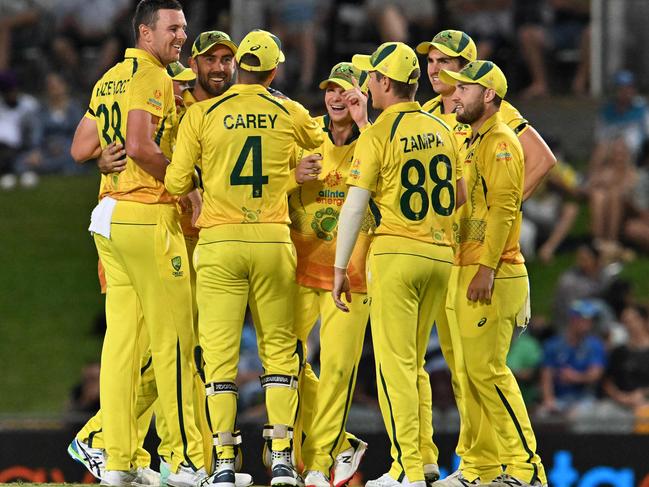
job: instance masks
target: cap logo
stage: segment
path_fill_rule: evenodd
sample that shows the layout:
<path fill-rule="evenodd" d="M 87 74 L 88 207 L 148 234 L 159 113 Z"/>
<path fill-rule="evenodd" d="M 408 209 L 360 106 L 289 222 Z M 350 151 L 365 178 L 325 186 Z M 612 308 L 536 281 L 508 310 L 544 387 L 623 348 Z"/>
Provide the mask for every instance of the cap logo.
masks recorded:
<path fill-rule="evenodd" d="M 255 51 L 261 48 L 261 45 L 256 45 L 252 46 L 249 50 L 251 51 Z"/>

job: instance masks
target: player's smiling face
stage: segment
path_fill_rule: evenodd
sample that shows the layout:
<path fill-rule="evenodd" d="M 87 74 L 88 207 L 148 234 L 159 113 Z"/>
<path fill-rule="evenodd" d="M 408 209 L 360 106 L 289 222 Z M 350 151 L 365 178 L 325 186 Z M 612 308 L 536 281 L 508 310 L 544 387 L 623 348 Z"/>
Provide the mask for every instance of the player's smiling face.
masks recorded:
<path fill-rule="evenodd" d="M 157 11 L 157 19 L 154 26 L 150 31 L 150 40 L 153 51 L 157 56 L 163 65 L 179 60 L 181 49 L 187 38 L 185 31 L 186 27 L 186 23 L 184 13 L 180 10 L 162 9 Z"/>
<path fill-rule="evenodd" d="M 455 105 L 456 120 L 461 123 L 470 124 L 481 118 L 485 111 L 484 93 L 486 91 L 484 87 L 478 84 L 470 84 L 458 83 L 454 92 L 452 100 Z"/>
<path fill-rule="evenodd" d="M 196 57 L 195 62 L 192 66 L 197 75 L 197 82 L 202 86 L 200 87 L 212 96 L 217 96 L 223 93 L 231 86 L 234 71 L 233 52 L 225 45 L 217 44 L 205 53 Z"/>
<path fill-rule="evenodd" d="M 340 123 L 351 122 L 351 116 L 348 108 L 343 99 L 342 94 L 345 90 L 340 86 L 334 83 L 329 82 L 325 90 L 325 103 L 327 111 L 331 119 L 335 123 Z"/>
<path fill-rule="evenodd" d="M 431 48 L 427 56 L 427 73 L 434 91 L 443 96 L 451 95 L 456 90 L 454 86 L 443 83 L 439 78 L 439 73 L 442 69 L 450 71 L 457 72 L 461 70 L 460 58 L 451 57 L 443 53 L 439 50 L 435 48 Z"/>

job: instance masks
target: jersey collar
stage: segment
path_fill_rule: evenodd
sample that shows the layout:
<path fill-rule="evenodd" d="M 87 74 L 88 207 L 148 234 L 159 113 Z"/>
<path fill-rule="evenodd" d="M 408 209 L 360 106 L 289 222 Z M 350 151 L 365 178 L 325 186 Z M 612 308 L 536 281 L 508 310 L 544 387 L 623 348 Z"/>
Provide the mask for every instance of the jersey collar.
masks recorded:
<path fill-rule="evenodd" d="M 197 101 L 197 100 L 190 89 L 187 89 L 182 92 L 182 96 L 185 107 L 187 108 L 193 104 L 198 102 Z"/>
<path fill-rule="evenodd" d="M 127 48 L 124 57 L 127 58 L 135 58 L 139 59 L 146 60 L 164 69 L 164 67 L 159 60 L 148 52 L 142 49 L 136 48 Z"/>
<path fill-rule="evenodd" d="M 381 114 L 377 117 L 376 124 L 383 118 L 391 114 L 403 112 L 412 112 L 421 111 L 421 106 L 418 101 L 406 102 L 402 102 L 394 104 L 383 110 Z"/>
<path fill-rule="evenodd" d="M 353 142 L 358 138 L 360 134 L 360 130 L 354 121 L 353 123 L 352 132 L 346 141 L 345 140 L 344 146 L 349 145 Z M 331 123 L 330 116 L 326 113 L 323 117 L 323 130 L 328 136 L 331 141 L 335 145 L 332 135 L 329 128 Z"/>
<path fill-rule="evenodd" d="M 472 142 L 482 139 L 486 133 L 490 131 L 500 120 L 500 112 L 498 111 L 486 120 L 480 128 L 477 134 L 473 138 Z"/>
<path fill-rule="evenodd" d="M 259 84 L 242 84 L 236 83 L 231 86 L 228 90 L 228 92 L 233 93 L 250 93 L 263 94 L 268 96 L 272 96 L 265 87 Z"/>

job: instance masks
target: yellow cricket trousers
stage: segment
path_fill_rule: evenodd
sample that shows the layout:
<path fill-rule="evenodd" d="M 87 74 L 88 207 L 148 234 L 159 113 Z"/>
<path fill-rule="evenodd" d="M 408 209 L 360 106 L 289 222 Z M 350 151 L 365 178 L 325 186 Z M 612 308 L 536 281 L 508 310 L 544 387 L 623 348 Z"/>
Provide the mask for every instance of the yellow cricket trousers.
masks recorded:
<path fill-rule="evenodd" d="M 373 241 L 369 254 L 368 290 L 371 297 L 371 328 L 376 364 L 379 402 L 386 429 L 391 441 L 391 455 L 393 460 L 389 475 L 401 482 L 406 475 L 409 482 L 424 481 L 423 463 L 436 463 L 438 452 L 432 440 L 432 401 L 429 377 L 424 368 L 425 354 L 433 323 L 443 319 L 447 287 L 453 256 L 451 248 L 395 236 L 377 236 Z"/>
<path fill-rule="evenodd" d="M 293 302 L 296 289 L 295 278 L 296 259 L 287 224 L 235 224 L 219 225 L 201 230 L 199 242 L 194 254 L 194 262 L 197 273 L 197 300 L 199 312 L 199 333 L 204 355 L 208 410 L 217 453 L 220 458 L 231 458 L 235 453 L 231 443 L 219 443 L 219 433 L 234 433 L 237 407 L 235 382 L 239 357 L 240 342 L 246 305 L 250 306 L 256 330 L 259 354 L 265 373 L 261 382 L 266 384 L 266 404 L 269 424 L 287 426 L 292 430 L 297 414 L 297 377 L 299 369 L 299 358 L 293 320 Z M 273 438 L 272 445 L 273 450 L 283 450 L 291 446 L 292 440 L 287 436 L 281 439 Z"/>
<path fill-rule="evenodd" d="M 108 470 L 129 470 L 139 443 L 136 420 L 136 394 L 139 381 L 141 354 L 138 348 L 140 325 L 138 317 L 142 315 L 148 331 L 156 381 L 161 407 L 172 443 L 172 471 L 176 471 L 182 461 L 195 468 L 203 467 L 203 459 L 200 434 L 195 425 L 192 395 L 192 317 L 188 259 L 175 207 L 171 205 L 149 205 L 126 201 L 118 201 L 113 214 L 110 240 L 95 233 L 95 241 L 100 258 L 106 270 L 107 287 L 106 302 L 107 328 L 102 354 L 102 370 L 100 378 L 101 408 Z"/>
<path fill-rule="evenodd" d="M 365 332 L 370 312 L 369 299 L 366 294 L 352 293 L 349 314 L 336 309 L 330 291 L 299 286 L 295 303 L 295 326 L 297 337 L 303 346 L 303 357 L 307 356 L 307 339 L 317 320 L 320 316 L 320 374 L 318 378 L 307 361 L 301 372 L 299 384 L 300 410 L 300 420 L 305 437 L 301 453 L 306 470 L 317 470 L 328 476 L 338 453 L 350 447 L 349 438 L 353 436 L 344 430 L 352 400 Z"/>
<path fill-rule="evenodd" d="M 505 363 L 518 315 L 525 306 L 528 295 L 528 281 L 526 267 L 522 264 L 517 265 L 502 263 L 497 272 L 491 302 L 487 303 L 476 303 L 468 301 L 466 293 L 479 265 L 454 266 L 451 273 L 447 309 L 450 326 L 458 328 L 462 345 L 466 381 L 460 384 L 464 425 L 461 437 L 463 453 L 461 469 L 469 481 L 479 476 L 482 482 L 488 482 L 502 472 L 501 465 L 505 466 L 505 472 L 519 479 L 530 482 L 536 478 L 547 484 L 544 468 L 536 451 L 536 441 L 522 396 L 515 378 Z M 484 414 L 486 421 L 480 420 Z"/>

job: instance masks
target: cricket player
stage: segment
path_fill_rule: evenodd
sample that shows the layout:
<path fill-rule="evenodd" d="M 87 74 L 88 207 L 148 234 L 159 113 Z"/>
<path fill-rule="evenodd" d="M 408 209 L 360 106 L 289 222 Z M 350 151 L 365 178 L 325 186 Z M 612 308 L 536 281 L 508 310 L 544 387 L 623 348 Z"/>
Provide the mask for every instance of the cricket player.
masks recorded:
<path fill-rule="evenodd" d="M 329 487 L 329 473 L 333 469 L 333 486 L 341 486 L 349 481 L 356 471 L 368 445 L 344 430 L 352 399 L 365 331 L 369 316 L 369 301 L 366 289 L 365 262 L 375 221 L 368 208 L 349 268 L 353 298 L 349 314 L 338 310 L 331 299 L 338 216 L 347 192 L 346 176 L 349 172 L 356 142 L 360 133 L 368 127 L 366 85 L 367 73 L 360 71 L 347 62 L 340 62 L 333 67 L 328 78 L 320 83 L 327 113 L 317 121 L 326 134 L 323 145 L 311 151 L 300 151 L 300 161 L 294 171 L 295 188 L 290 192 L 289 211 L 291 222 L 291 238 L 297 250 L 297 281 L 299 285 L 295 302 L 295 327 L 298 339 L 304 346 L 303 356 L 307 357 L 306 342 L 316 322 L 320 316 L 320 381 L 307 361 L 302 369 L 299 382 L 300 416 L 305 437 L 300 449 L 305 470 L 305 486 L 310 487 Z"/>
<path fill-rule="evenodd" d="M 197 225 L 201 230 L 194 261 L 196 267 L 200 342 L 204 352 L 207 400 L 216 452 L 216 469 L 203 484 L 225 487 L 234 487 L 235 448 L 241 441 L 235 426 L 237 389 L 235 383 L 240 339 L 246 305 L 250 305 L 257 332 L 259 353 L 265 372 L 260 381 L 266 390 L 266 402 L 269 424 L 265 428 L 265 436 L 271 440 L 272 468 L 271 485 L 298 485 L 299 479 L 292 458 L 292 432 L 297 410 L 297 377 L 299 365 L 292 307 L 295 291 L 295 261 L 294 248 L 290 239 L 287 196 L 293 147 L 296 143 L 308 150 L 322 145 L 323 132 L 303 107 L 295 102 L 272 97 L 267 89 L 274 77 L 279 63 L 284 61 L 280 40 L 269 32 L 257 30 L 251 32 L 242 40 L 235 57 L 238 67 L 238 82 L 219 97 L 192 105 L 187 111 L 179 128 L 176 149 L 165 179 L 165 185 L 172 194 L 185 194 L 193 188 L 192 178 L 195 164 L 201 169 L 204 188 L 204 203 Z"/>
<path fill-rule="evenodd" d="M 193 103 L 214 97 L 226 90 L 231 84 L 234 73 L 234 56 L 237 47 L 226 33 L 218 31 L 208 31 L 200 34 L 193 43 L 190 68 L 186 68 L 178 61 L 167 66 L 167 72 L 174 82 L 177 110 L 180 115 Z M 149 467 L 150 455 L 141 446 L 149 427 L 153 404 L 158 397 L 151 360 L 151 354 L 147 345 L 143 344 L 145 352 L 142 362 L 142 373 L 136 412 L 140 442 L 134 462 L 140 477 L 154 474 Z M 100 480 L 104 468 L 101 414 L 99 411 L 80 431 L 68 449 L 71 457 L 85 465 L 88 470 Z M 206 465 L 210 456 L 212 445 L 211 435 L 205 414 L 205 394 L 204 383 L 201 378 L 202 366 L 201 351 L 197 344 L 198 339 L 196 306 L 194 304 L 194 330 L 196 369 L 194 376 L 194 403 L 197 426 L 202 432 Z M 184 197 L 179 200 L 180 221 L 188 252 L 191 256 L 197 242 L 197 230 L 193 225 L 197 216 L 195 199 L 189 200 Z M 98 162 L 99 170 L 105 174 L 124 171 L 125 167 L 124 151 L 122 145 L 113 143 L 103 150 Z M 161 481 L 165 484 L 169 475 L 169 459 L 172 452 L 163 415 L 158 411 L 156 415 L 156 429 L 161 441 L 158 447 L 160 459 Z M 236 487 L 244 487 L 253 483 L 249 474 L 236 473 Z M 195 272 L 192 265 L 191 272 L 192 293 L 195 297 Z M 194 88 L 187 87 L 186 83 L 196 78 Z M 105 294 L 105 280 L 100 279 Z M 201 202 L 199 193 L 198 204 L 199 211 Z"/>
<path fill-rule="evenodd" d="M 443 318 L 447 284 L 453 259 L 451 221 L 455 209 L 457 180 L 459 174 L 456 143 L 450 128 L 438 118 L 423 111 L 414 98 L 420 71 L 415 52 L 403 43 L 383 43 L 371 56 L 357 55 L 351 60 L 356 68 L 369 71 L 369 87 L 374 107 L 383 110 L 376 122 L 359 137 L 347 183 L 351 186 L 341 212 L 335 263 L 333 296 L 339 308 L 347 312 L 353 302 L 347 268 L 370 198 L 375 206 L 378 224 L 368 257 L 368 291 L 372 301 L 370 316 L 376 363 L 380 407 L 391 442 L 392 465 L 389 471 L 378 479 L 367 482 L 367 487 L 395 487 L 404 483 L 425 487 L 424 464 L 437 463 L 437 452 L 432 442 L 432 423 L 421 414 L 422 403 L 430 408 L 431 394 L 429 379 L 423 368 L 426 348 L 433 323 Z M 344 292 L 347 304 L 341 299 Z"/>
<path fill-rule="evenodd" d="M 470 62 L 476 60 L 476 47 L 474 41 L 464 32 L 453 30 L 444 30 L 435 35 L 432 40 L 420 43 L 417 47 L 418 52 L 427 56 L 428 76 L 434 91 L 439 95 L 423 105 L 423 109 L 445 120 L 454 130 L 460 148 L 471 135 L 471 129 L 469 125 L 457 122 L 455 118 L 453 96 L 455 87 L 440 80 L 439 73 L 442 69 L 457 72 Z M 461 418 L 460 433 L 456 452 L 462 460 L 461 466 L 479 461 L 466 452 L 476 440 L 481 443 L 471 451 L 479 451 L 490 458 L 486 463 L 494 463 L 497 456 L 497 439 L 487 424 L 483 427 L 468 427 L 471 422 L 477 425 L 486 420 L 486 415 L 474 405 L 466 407 L 465 398 L 461 395 L 455 364 L 458 347 L 452 347 L 452 341 L 457 339 L 455 329 L 438 322 L 438 333 L 441 347 L 452 374 L 453 387 Z M 556 162 L 556 159 L 536 130 L 529 124 L 511 104 L 503 100 L 498 115 L 519 137 L 525 156 L 525 184 L 524 197 L 529 196 Z M 438 485 L 459 485 L 455 479 L 459 474 L 459 470 Z M 469 430 L 474 433 L 478 437 L 470 437 Z"/>
<path fill-rule="evenodd" d="M 521 209 L 524 173 L 523 150 L 515 133 L 500 117 L 499 110 L 507 91 L 507 81 L 501 70 L 493 62 L 477 60 L 468 64 L 459 72 L 443 70 L 438 74 L 441 82 L 457 86 L 453 97 L 457 121 L 471 126 L 471 137 L 463 149 L 464 173 L 469 194 L 465 205 L 458 210 L 454 231 L 457 247 L 450 281 L 447 308 L 450 327 L 459 331 L 463 354 L 463 367 L 468 386 L 462 390 L 464 407 L 477 409 L 469 414 L 468 439 L 480 435 L 474 428 L 490 427 L 495 433 L 496 456 L 492 455 L 493 445 L 488 445 L 489 452 L 478 451 L 483 441 L 468 443 L 459 474 L 449 481 L 438 481 L 437 485 L 466 485 L 482 483 L 499 487 L 541 485 L 547 484 L 543 466 L 536 450 L 536 441 L 517 382 L 505 362 L 515 326 L 526 326 L 529 319 L 529 287 L 527 273 L 518 242 L 522 216 Z M 487 415 L 488 423 L 475 423 L 471 420 L 482 413 Z"/>
<path fill-rule="evenodd" d="M 129 485 L 137 480 L 132 463 L 139 442 L 135 414 L 136 391 L 139 385 L 141 352 L 138 347 L 141 314 L 148 331 L 160 404 L 170 435 L 173 452 L 169 484 L 180 487 L 193 484 L 204 470 L 200 434 L 195 424 L 192 396 L 192 356 L 191 293 L 187 255 L 179 224 L 175 201 L 162 184 L 172 145 L 171 134 L 176 116 L 172 82 L 164 67 L 177 60 L 186 36 L 186 25 L 181 6 L 176 0 L 143 0 L 138 4 L 133 20 L 136 48 L 127 49 L 124 60 L 109 70 L 95 85 L 88 110 L 77 129 L 71 151 L 74 156 L 84 152 L 92 134 L 99 134 L 102 149 L 115 140 L 123 143 L 127 152 L 125 171 L 102 176 L 99 204 L 92 213 L 90 229 L 106 272 L 107 286 L 106 304 L 107 330 L 102 353 L 102 369 L 100 379 L 102 418 L 107 460 L 102 482 L 106 485 Z"/>

